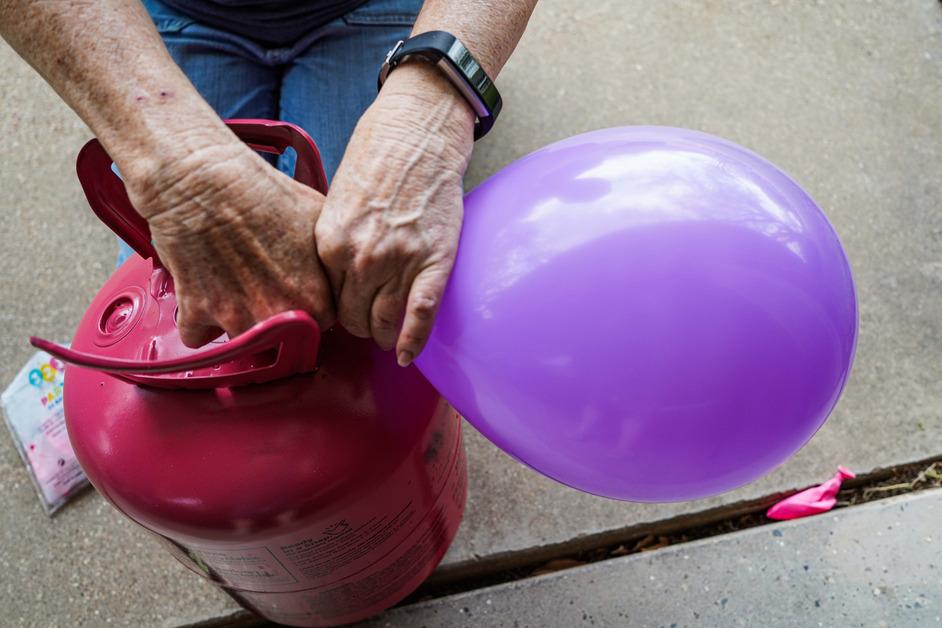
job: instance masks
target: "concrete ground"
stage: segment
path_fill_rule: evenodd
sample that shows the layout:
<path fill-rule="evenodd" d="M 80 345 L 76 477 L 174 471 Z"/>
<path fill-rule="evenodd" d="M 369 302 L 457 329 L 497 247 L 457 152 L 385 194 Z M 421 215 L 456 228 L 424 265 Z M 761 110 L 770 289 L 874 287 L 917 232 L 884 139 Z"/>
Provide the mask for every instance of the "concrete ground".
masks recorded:
<path fill-rule="evenodd" d="M 570 628 L 580 626 L 630 626 L 638 628 L 764 626 L 782 627 L 847 626 L 915 627 L 942 625 L 942 554 L 938 523 L 942 518 L 942 489 L 880 501 L 826 515 L 770 525 L 641 554 L 614 559 L 556 573 L 400 608 L 361 624 L 356 628 L 536 628 Z"/>
<path fill-rule="evenodd" d="M 841 463 L 860 472 L 942 454 L 942 106 L 942 5 L 936 0 L 800 2 L 599 0 L 591 3 L 542 0 L 517 53 L 499 79 L 506 106 L 496 130 L 477 147 L 468 182 L 474 184 L 504 164 L 548 142 L 583 131 L 608 126 L 645 123 L 692 127 L 727 137 L 766 156 L 792 174 L 824 208 L 840 234 L 854 269 L 860 302 L 860 337 L 853 377 L 833 417 L 805 449 L 773 474 L 743 489 L 710 500 L 665 506 L 620 503 L 578 493 L 524 469 L 469 429 L 470 502 L 463 526 L 440 572 L 446 577 L 593 539 L 723 507 L 823 480 Z M 74 157 L 90 133 L 11 50 L 0 43 L 0 133 L 6 148 L 0 155 L 0 322 L 0 384 L 6 384 L 32 351 L 25 340 L 30 333 L 65 340 L 113 264 L 114 241 L 87 208 L 74 176 Z M 0 607 L 12 625 L 178 625 L 225 616 L 237 610 L 231 601 L 190 575 L 94 494 L 86 494 L 51 521 L 45 518 L 9 439 L 0 436 Z"/>

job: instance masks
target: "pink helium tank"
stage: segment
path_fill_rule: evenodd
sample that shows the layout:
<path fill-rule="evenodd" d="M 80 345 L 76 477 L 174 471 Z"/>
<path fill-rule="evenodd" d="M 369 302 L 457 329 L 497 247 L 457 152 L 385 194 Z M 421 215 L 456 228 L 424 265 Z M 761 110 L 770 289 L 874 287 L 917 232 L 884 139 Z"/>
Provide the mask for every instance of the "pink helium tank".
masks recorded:
<path fill-rule="evenodd" d="M 849 375 L 857 335 L 857 306 L 850 266 L 836 234 L 823 212 L 796 182 L 769 161 L 727 140 L 691 130 L 661 127 L 621 127 L 590 132 L 551 144 L 503 168 L 466 196 L 464 222 L 454 268 L 430 340 L 415 362 L 434 386 L 471 423 L 498 446 L 536 470 L 577 489 L 619 499 L 655 502 L 694 499 L 733 489 L 766 474 L 806 444 L 833 409 Z"/>
<path fill-rule="evenodd" d="M 186 567 L 218 584 L 246 608 L 274 622 L 300 626 L 327 626 L 357 621 L 395 604 L 426 578 L 444 555 L 459 525 L 465 501 L 466 471 L 458 416 L 415 368 L 400 369 L 392 355 L 337 328 L 323 333 L 307 314 L 292 310 L 269 318 L 232 340 L 222 338 L 197 351 L 182 345 L 176 328 L 174 284 L 152 247 L 146 222 L 132 209 L 121 181 L 110 171 L 111 160 L 95 139 L 83 148 L 76 167 L 87 197 L 96 214 L 137 251 L 101 288 L 76 330 L 70 350 L 36 338 L 33 344 L 77 366 L 67 369 L 64 404 L 69 435 L 81 465 L 98 491 L 123 513 L 156 535 Z M 255 149 L 279 154 L 291 145 L 298 153 L 297 179 L 325 192 L 326 181 L 314 142 L 296 126 L 266 121 L 230 121 L 228 126 Z"/>

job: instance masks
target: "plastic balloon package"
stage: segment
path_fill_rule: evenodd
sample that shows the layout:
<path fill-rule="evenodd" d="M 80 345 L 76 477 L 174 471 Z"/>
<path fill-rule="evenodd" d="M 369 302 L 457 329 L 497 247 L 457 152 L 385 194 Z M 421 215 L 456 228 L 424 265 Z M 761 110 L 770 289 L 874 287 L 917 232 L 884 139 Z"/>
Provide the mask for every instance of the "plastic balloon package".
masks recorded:
<path fill-rule="evenodd" d="M 37 352 L 20 371 L 0 397 L 5 420 L 20 455 L 26 465 L 45 512 L 51 516 L 89 484 L 75 456 L 67 434 L 63 406 L 64 364 L 44 352 Z"/>

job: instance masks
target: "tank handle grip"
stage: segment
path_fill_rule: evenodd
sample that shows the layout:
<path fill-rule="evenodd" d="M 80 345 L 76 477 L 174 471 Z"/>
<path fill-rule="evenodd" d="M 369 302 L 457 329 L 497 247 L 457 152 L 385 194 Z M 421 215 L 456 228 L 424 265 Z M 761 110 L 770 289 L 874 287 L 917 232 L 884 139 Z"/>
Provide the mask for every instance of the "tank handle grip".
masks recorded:
<path fill-rule="evenodd" d="M 163 266 L 151 241 L 151 233 L 147 222 L 132 205 L 123 182 L 111 168 L 112 160 L 97 139 L 91 139 L 80 151 L 76 165 L 77 175 L 89 204 L 98 218 L 142 257 L 152 259 L 155 266 Z M 231 119 L 225 121 L 230 129 L 253 149 L 274 154 L 281 154 L 290 147 L 296 151 L 297 157 L 295 172 L 296 180 L 315 189 L 323 194 L 327 193 L 327 181 L 319 151 L 310 136 L 301 128 L 289 122 L 254 119 Z"/>
<path fill-rule="evenodd" d="M 67 363 L 106 372 L 133 383 L 162 388 L 207 388 L 226 387 L 265 382 L 315 370 L 321 334 L 316 321 L 304 311 L 292 310 L 274 315 L 227 342 L 180 357 L 154 361 L 117 358 L 77 351 L 38 337 L 30 337 L 31 344 Z"/>

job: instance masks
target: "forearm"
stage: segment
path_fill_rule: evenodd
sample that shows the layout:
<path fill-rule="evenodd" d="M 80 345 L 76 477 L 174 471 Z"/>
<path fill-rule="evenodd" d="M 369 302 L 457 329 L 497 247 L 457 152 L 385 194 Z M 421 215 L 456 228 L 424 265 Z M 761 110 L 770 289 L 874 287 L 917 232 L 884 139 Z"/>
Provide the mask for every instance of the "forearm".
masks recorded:
<path fill-rule="evenodd" d="M 512 53 L 524 31 L 537 0 L 426 0 L 413 29 L 413 35 L 433 30 L 443 30 L 455 35 L 472 53 L 491 78 L 495 78 Z"/>
<path fill-rule="evenodd" d="M 144 8 L 137 0 L 0 0 L 0 33 L 21 56 L 34 67 L 96 134 L 126 176 L 147 178 L 160 168 L 161 163 L 235 140 L 170 57 Z"/>

